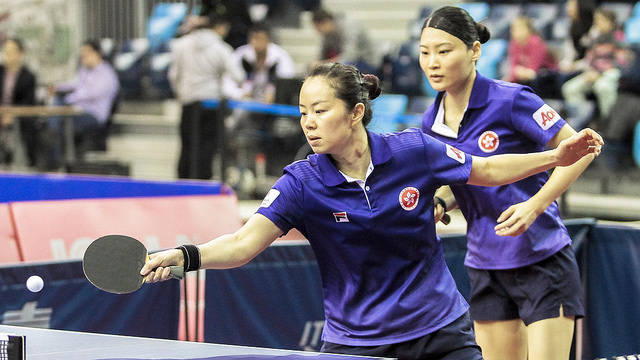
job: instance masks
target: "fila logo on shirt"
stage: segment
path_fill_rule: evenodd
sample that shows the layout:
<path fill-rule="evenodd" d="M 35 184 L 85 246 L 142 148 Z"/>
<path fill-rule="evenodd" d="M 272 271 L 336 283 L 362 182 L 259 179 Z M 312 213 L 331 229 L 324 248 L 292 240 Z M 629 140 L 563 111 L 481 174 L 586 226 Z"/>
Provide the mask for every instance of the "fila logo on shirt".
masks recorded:
<path fill-rule="evenodd" d="M 349 220 L 346 212 L 334 212 L 333 215 L 336 222 L 349 222 Z"/>
<path fill-rule="evenodd" d="M 478 145 L 481 150 L 486 153 L 490 153 L 495 151 L 498 147 L 499 143 L 499 138 L 498 134 L 493 131 L 488 130 L 481 134 L 478 140 Z"/>
<path fill-rule="evenodd" d="M 538 124 L 543 130 L 547 130 L 552 126 L 558 121 L 560 117 L 558 113 L 552 108 L 547 104 L 545 104 L 538 109 L 538 110 L 534 112 L 533 117 Z"/>
<path fill-rule="evenodd" d="M 418 204 L 419 200 L 419 190 L 414 187 L 406 187 L 400 192 L 399 197 L 399 202 L 401 206 L 404 210 L 409 211 L 415 209 Z"/>

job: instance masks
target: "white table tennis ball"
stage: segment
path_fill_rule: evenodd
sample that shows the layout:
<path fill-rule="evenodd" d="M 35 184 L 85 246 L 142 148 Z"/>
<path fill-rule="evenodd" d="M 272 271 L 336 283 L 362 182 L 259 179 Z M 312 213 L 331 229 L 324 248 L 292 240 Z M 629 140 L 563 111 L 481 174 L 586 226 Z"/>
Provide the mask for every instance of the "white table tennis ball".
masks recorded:
<path fill-rule="evenodd" d="M 26 285 L 29 291 L 34 292 L 38 292 L 42 290 L 44 286 L 44 282 L 42 278 L 39 276 L 36 275 L 29 277 L 26 282 Z"/>

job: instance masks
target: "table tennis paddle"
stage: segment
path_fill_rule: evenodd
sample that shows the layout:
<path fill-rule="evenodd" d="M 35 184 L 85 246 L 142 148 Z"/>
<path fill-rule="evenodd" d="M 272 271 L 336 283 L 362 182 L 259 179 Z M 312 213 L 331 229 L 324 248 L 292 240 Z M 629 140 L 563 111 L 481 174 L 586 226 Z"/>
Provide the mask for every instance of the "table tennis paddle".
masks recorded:
<path fill-rule="evenodd" d="M 147 249 L 141 242 L 132 237 L 124 235 L 106 235 L 95 240 L 89 245 L 83 256 L 83 270 L 86 277 L 93 285 L 100 289 L 111 293 L 120 294 L 130 293 L 139 289 L 144 282 L 144 278 L 139 272 L 149 258 Z M 182 266 L 171 266 L 171 278 L 182 279 L 184 271 Z"/>

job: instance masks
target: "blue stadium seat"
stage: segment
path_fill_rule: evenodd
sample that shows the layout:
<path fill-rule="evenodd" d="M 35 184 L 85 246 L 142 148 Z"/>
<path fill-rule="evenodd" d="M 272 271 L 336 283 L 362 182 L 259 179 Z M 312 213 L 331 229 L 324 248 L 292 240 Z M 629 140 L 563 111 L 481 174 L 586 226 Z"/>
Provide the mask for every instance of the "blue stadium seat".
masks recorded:
<path fill-rule="evenodd" d="M 531 18 L 534 26 L 546 40 L 550 38 L 553 25 L 560 14 L 560 10 L 559 5 L 552 3 L 528 3 L 524 8 L 523 15 Z"/>
<path fill-rule="evenodd" d="M 419 48 L 417 40 L 413 39 L 402 44 L 397 54 L 392 60 L 391 92 L 395 94 L 403 94 L 409 96 L 423 95 L 423 79 L 425 76 L 419 64 Z"/>
<path fill-rule="evenodd" d="M 408 96 L 401 94 L 382 94 L 372 102 L 373 118 L 371 122 L 368 126 L 369 130 L 380 133 L 396 132 L 399 128 L 399 122 L 407 109 L 408 101 Z"/>
<path fill-rule="evenodd" d="M 488 17 L 482 23 L 490 29 L 492 39 L 508 39 L 510 35 L 510 27 L 512 20 L 522 13 L 522 6 L 518 4 L 504 3 L 496 3 L 491 5 Z"/>
<path fill-rule="evenodd" d="M 124 41 L 122 47 L 113 57 L 113 65 L 118 75 L 121 88 L 121 94 L 124 96 L 131 96 L 135 97 L 140 96 L 142 88 L 142 81 L 144 73 L 144 60 L 148 50 L 148 41 L 145 37 Z"/>
<path fill-rule="evenodd" d="M 423 20 L 427 18 L 432 12 L 434 10 L 433 6 L 427 5 L 425 5 L 420 8 L 419 18 L 423 19 Z"/>
<path fill-rule="evenodd" d="M 174 37 L 179 27 L 187 13 L 187 5 L 184 3 L 160 3 L 155 6 L 147 24 L 147 38 L 149 42 L 149 47 L 151 52 L 155 52 L 158 48 L 167 43 Z"/>
<path fill-rule="evenodd" d="M 491 39 L 482 45 L 482 53 L 476 64 L 477 71 L 482 75 L 486 77 L 496 79 L 501 78 L 500 68 L 503 61 L 506 59 L 508 42 L 506 39 Z"/>
<path fill-rule="evenodd" d="M 640 44 L 640 16 L 638 17 L 632 17 L 628 19 L 624 24 L 624 28 L 625 38 L 628 43 L 633 44 Z"/>
<path fill-rule="evenodd" d="M 632 9 L 631 12 L 631 17 L 640 17 L 640 1 L 639 1 L 634 4 Z"/>
<path fill-rule="evenodd" d="M 636 166 L 640 168 L 640 122 L 639 120 L 636 124 L 633 139 L 633 158 L 635 162 Z"/>
<path fill-rule="evenodd" d="M 490 5 L 485 2 L 465 2 L 457 5 L 464 9 L 478 22 L 483 20 L 488 17 L 490 10 Z"/>
<path fill-rule="evenodd" d="M 183 3 L 159 3 L 154 6 L 152 12 L 151 17 L 155 18 L 160 17 L 168 17 L 179 18 L 183 17 L 186 13 L 187 9 L 187 5 Z"/>

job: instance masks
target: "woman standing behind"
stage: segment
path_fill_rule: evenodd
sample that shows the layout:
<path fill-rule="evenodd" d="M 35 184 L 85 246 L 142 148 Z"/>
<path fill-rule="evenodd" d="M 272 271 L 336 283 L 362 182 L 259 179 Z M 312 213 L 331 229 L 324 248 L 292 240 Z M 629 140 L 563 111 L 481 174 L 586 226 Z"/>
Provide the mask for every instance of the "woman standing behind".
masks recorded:
<path fill-rule="evenodd" d="M 478 342 L 486 359 L 566 360 L 569 356 L 575 319 L 584 315 L 578 270 L 570 239 L 561 219 L 556 200 L 575 180 L 594 158 L 589 156 L 570 166 L 555 168 L 551 176 L 541 173 L 508 185 L 493 187 L 479 187 L 466 184 L 439 190 L 436 220 L 440 219 L 444 211 L 459 207 L 467 221 L 468 252 L 465 261 L 471 282 L 470 309 Z M 529 88 L 521 85 L 486 78 L 477 73 L 475 64 L 481 55 L 481 45 L 491 37 L 485 25 L 476 23 L 470 15 L 461 8 L 448 6 L 436 10 L 425 20 L 420 41 L 420 63 L 431 84 L 439 93 L 434 103 L 424 114 L 422 126 L 424 132 L 465 152 L 480 157 L 498 154 L 541 152 L 547 147 L 554 148 L 563 140 L 576 133 L 557 113 Z"/>
<path fill-rule="evenodd" d="M 25 48 L 21 40 L 13 38 L 5 41 L 2 48 L 4 64 L 0 64 L 0 105 L 4 106 L 19 105 L 35 105 L 36 101 L 35 95 L 36 85 L 36 79 L 32 72 L 23 64 Z M 13 160 L 14 147 L 12 143 L 12 129 L 14 122 L 13 116 L 4 113 L 0 118 L 0 163 L 8 166 L 12 164 Z M 35 166 L 36 156 L 37 133 L 35 125 L 35 119 L 29 118 L 21 118 L 20 125 L 22 140 L 26 145 L 27 154 L 31 166 Z"/>

